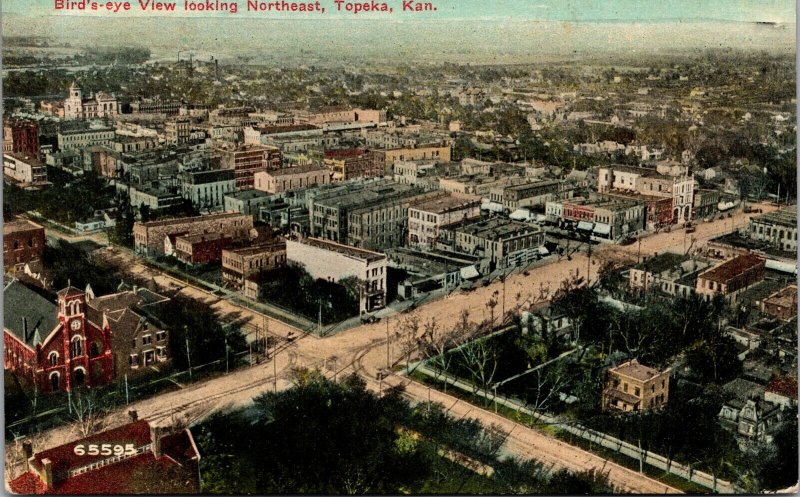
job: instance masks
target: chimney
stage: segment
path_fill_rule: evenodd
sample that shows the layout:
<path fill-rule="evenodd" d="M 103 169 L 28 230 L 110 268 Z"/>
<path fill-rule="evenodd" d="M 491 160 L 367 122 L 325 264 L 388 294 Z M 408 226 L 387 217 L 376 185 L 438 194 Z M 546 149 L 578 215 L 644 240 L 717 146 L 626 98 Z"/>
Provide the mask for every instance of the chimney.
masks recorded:
<path fill-rule="evenodd" d="M 156 426 L 150 423 L 151 449 L 155 458 L 157 459 L 161 457 L 162 453 L 161 451 L 162 427 Z"/>
<path fill-rule="evenodd" d="M 45 458 L 41 460 L 42 466 L 42 474 L 40 475 L 43 482 L 48 490 L 52 490 L 53 486 L 53 471 L 52 462 L 49 458 Z"/>
<path fill-rule="evenodd" d="M 138 419 L 138 414 L 136 410 L 129 410 L 128 412 L 131 422 L 136 422 Z"/>
<path fill-rule="evenodd" d="M 26 471 L 30 471 L 30 460 L 33 456 L 32 442 L 28 441 L 23 441 L 23 452 L 25 459 Z"/>

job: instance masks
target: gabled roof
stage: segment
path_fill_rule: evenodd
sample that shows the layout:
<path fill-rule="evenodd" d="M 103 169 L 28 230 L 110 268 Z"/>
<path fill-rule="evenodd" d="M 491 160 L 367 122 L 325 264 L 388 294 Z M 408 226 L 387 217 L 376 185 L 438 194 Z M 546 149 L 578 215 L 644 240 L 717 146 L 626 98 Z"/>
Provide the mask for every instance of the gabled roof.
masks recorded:
<path fill-rule="evenodd" d="M 77 288 L 72 286 L 68 286 L 68 287 L 57 292 L 58 297 L 70 297 L 75 296 L 84 295 L 83 291 Z"/>
<path fill-rule="evenodd" d="M 35 331 L 38 330 L 40 339 L 47 336 L 58 324 L 56 304 L 47 299 L 18 281 L 14 280 L 4 288 L 3 295 L 4 302 L 3 311 L 4 328 L 28 345 L 32 347 L 36 345 L 35 339 L 36 335 Z M 24 336 L 23 317 L 27 320 L 28 337 Z"/>

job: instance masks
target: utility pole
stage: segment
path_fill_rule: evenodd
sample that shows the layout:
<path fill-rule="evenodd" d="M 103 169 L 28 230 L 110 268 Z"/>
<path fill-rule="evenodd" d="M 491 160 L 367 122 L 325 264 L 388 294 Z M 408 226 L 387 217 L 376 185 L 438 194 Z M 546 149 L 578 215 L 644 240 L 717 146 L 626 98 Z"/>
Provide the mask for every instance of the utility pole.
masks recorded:
<path fill-rule="evenodd" d="M 228 333 L 226 331 L 225 342 L 225 349 L 226 369 L 226 375 L 229 371 L 228 350 L 228 340 L 227 335 Z"/>
<path fill-rule="evenodd" d="M 125 389 L 126 401 L 126 405 L 129 404 L 129 398 L 128 379 L 127 374 L 124 375 L 125 383 Z"/>
<path fill-rule="evenodd" d="M 319 303 L 318 318 L 318 333 L 321 333 L 322 327 L 322 313 L 321 311 L 322 307 L 322 303 L 321 299 L 317 302 Z"/>
<path fill-rule="evenodd" d="M 189 379 L 190 383 L 192 380 L 192 370 L 190 354 L 188 335 L 187 335 L 185 339 L 186 352 L 188 365 Z"/>
<path fill-rule="evenodd" d="M 387 316 L 386 323 L 386 335 L 387 339 L 386 360 L 386 364 L 387 370 L 391 367 L 390 360 L 390 339 L 389 320 Z M 402 356 L 400 360 L 402 361 Z"/>

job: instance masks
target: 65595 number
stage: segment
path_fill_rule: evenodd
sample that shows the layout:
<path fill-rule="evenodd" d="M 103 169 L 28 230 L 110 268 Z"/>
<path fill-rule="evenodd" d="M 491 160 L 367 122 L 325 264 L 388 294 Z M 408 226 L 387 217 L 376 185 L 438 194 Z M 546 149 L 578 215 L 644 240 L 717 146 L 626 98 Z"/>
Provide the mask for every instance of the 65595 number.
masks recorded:
<path fill-rule="evenodd" d="M 125 445 L 119 444 L 90 444 L 86 445 L 82 444 L 76 445 L 73 450 L 76 455 L 81 456 L 87 455 L 90 456 L 98 456 L 96 455 L 109 456 L 133 455 L 137 452 L 133 444 L 130 443 Z"/>

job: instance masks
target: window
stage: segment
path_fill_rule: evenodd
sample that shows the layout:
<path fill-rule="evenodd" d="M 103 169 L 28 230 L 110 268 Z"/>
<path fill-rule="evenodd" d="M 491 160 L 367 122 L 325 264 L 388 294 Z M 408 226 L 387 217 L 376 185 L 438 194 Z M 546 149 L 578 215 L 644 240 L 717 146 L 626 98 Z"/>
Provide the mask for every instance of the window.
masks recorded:
<path fill-rule="evenodd" d="M 83 340 L 81 336 L 77 336 L 72 339 L 71 345 L 71 357 L 78 357 L 83 355 Z"/>
<path fill-rule="evenodd" d="M 635 396 L 639 397 L 641 394 L 640 388 L 639 387 L 635 387 L 634 394 Z"/>
<path fill-rule="evenodd" d="M 51 366 L 54 366 L 58 364 L 58 360 L 59 356 L 57 352 L 53 351 L 48 356 L 48 361 Z"/>
<path fill-rule="evenodd" d="M 152 341 L 152 336 L 148 334 L 149 335 L 146 335 L 142 336 L 142 343 L 143 345 L 147 345 L 151 343 Z"/>
<path fill-rule="evenodd" d="M 623 385 L 623 390 L 626 394 L 628 391 L 628 385 L 629 384 L 625 383 Z"/>
<path fill-rule="evenodd" d="M 131 354 L 129 357 L 129 366 L 134 369 L 139 367 L 138 356 L 137 354 Z"/>

